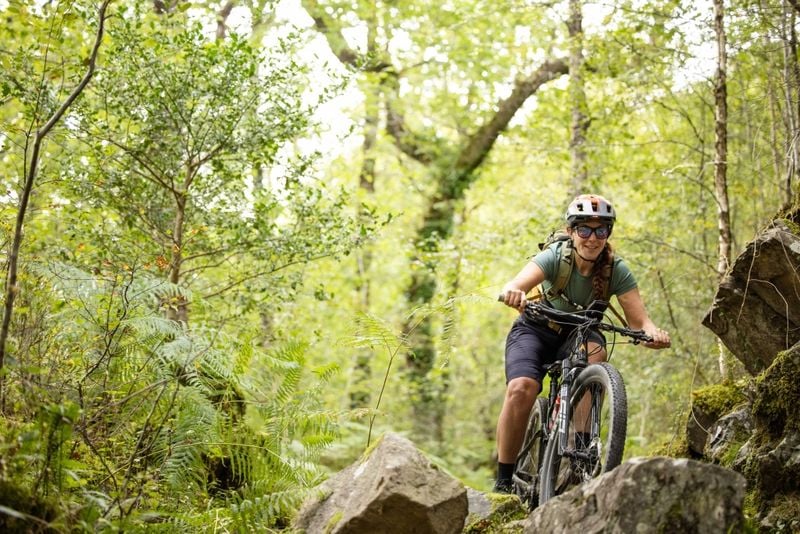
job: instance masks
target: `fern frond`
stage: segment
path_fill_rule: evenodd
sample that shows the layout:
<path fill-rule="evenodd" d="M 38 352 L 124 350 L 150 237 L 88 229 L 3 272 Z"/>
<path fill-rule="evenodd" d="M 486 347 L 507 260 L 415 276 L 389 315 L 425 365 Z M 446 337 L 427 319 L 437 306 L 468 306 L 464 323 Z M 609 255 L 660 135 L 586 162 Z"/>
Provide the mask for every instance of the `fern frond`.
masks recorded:
<path fill-rule="evenodd" d="M 244 498 L 230 506 L 231 517 L 234 530 L 247 531 L 256 531 L 262 529 L 266 526 L 275 526 L 279 520 L 288 518 L 300 505 L 307 495 L 307 491 L 294 490 L 279 491 L 256 496 L 251 498 Z"/>
<path fill-rule="evenodd" d="M 355 331 L 351 337 L 347 342 L 348 345 L 360 348 L 379 348 L 393 351 L 400 347 L 407 347 L 408 344 L 403 335 L 398 334 L 388 322 L 381 318 L 367 313 L 358 313 L 355 317 Z"/>
<path fill-rule="evenodd" d="M 235 373 L 233 362 L 227 352 L 210 348 L 201 352 L 196 361 L 196 365 L 198 368 L 208 380 L 217 380 L 227 382 L 238 382 L 238 374 Z"/>
<path fill-rule="evenodd" d="M 161 466 L 160 474 L 174 488 L 184 488 L 188 483 L 203 488 L 206 480 L 203 458 L 211 453 L 213 444 L 220 442 L 218 431 L 218 414 L 203 392 L 187 387 L 180 390 L 174 419 L 161 429 L 155 441 L 152 454 Z"/>
<path fill-rule="evenodd" d="M 185 327 L 181 323 L 155 315 L 132 317 L 124 320 L 120 323 L 122 327 L 130 328 L 137 336 L 146 337 L 179 338 L 185 334 Z"/>
<path fill-rule="evenodd" d="M 456 308 L 454 300 L 450 300 L 444 307 L 442 318 L 442 325 L 441 334 L 439 356 L 440 360 L 439 364 L 440 368 L 447 366 L 452 355 L 456 344 L 455 339 L 458 333 L 458 320 Z"/>
<path fill-rule="evenodd" d="M 319 366 L 313 370 L 314 374 L 318 377 L 321 383 L 325 384 L 329 382 L 337 375 L 341 373 L 342 371 L 341 367 L 335 363 L 328 363 L 330 364 Z"/>

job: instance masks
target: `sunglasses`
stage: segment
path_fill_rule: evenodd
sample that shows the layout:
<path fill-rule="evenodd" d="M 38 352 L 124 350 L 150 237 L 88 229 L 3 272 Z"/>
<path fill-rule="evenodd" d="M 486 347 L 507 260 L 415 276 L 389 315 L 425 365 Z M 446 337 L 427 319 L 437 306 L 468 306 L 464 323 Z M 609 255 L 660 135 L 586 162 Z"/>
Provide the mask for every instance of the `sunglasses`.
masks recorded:
<path fill-rule="evenodd" d="M 601 240 L 607 239 L 611 233 L 611 228 L 605 225 L 594 228 L 584 225 L 579 225 L 574 228 L 578 236 L 583 239 L 587 239 L 594 233 L 597 238 Z"/>

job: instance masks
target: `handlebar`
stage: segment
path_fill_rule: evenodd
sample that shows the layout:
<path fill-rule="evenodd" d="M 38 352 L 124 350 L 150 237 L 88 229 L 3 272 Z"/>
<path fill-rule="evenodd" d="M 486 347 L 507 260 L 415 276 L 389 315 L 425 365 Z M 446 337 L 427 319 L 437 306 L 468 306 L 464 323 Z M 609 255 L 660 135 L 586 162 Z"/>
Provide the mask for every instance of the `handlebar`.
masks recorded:
<path fill-rule="evenodd" d="M 593 301 L 587 309 L 574 312 L 569 312 L 556 309 L 537 301 L 526 300 L 523 312 L 531 319 L 540 321 L 542 320 L 551 321 L 561 325 L 590 327 L 605 331 L 614 332 L 632 339 L 634 344 L 641 342 L 652 342 L 653 338 L 641 330 L 636 330 L 626 327 L 617 326 L 603 321 L 606 302 L 600 301 Z M 505 302 L 505 294 L 498 295 L 498 301 Z"/>

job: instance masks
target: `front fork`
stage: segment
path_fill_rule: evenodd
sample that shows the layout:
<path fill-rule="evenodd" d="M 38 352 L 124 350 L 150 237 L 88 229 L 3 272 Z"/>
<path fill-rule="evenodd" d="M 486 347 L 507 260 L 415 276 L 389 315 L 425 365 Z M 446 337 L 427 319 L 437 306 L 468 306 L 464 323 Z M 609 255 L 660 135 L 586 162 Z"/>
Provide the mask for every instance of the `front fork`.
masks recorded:
<path fill-rule="evenodd" d="M 558 452 L 560 456 L 564 455 L 565 451 L 569 451 L 569 415 L 571 411 L 570 394 L 572 384 L 575 376 L 584 366 L 580 365 L 574 365 L 573 359 L 568 357 L 563 359 L 561 365 L 561 372 L 562 380 L 559 392 L 560 402 L 558 418 L 558 429 L 559 434 L 558 439 Z M 586 348 L 583 344 L 580 348 L 580 356 L 577 361 L 582 362 L 586 362 Z"/>
<path fill-rule="evenodd" d="M 559 405 L 558 426 L 558 449 L 559 455 L 563 455 L 564 451 L 568 449 L 568 440 L 569 436 L 568 429 L 568 416 L 570 409 L 570 405 L 569 392 L 572 381 L 571 368 L 571 363 L 569 358 L 565 358 L 562 362 L 562 367 L 561 372 L 562 380 L 559 393 L 560 401 Z"/>

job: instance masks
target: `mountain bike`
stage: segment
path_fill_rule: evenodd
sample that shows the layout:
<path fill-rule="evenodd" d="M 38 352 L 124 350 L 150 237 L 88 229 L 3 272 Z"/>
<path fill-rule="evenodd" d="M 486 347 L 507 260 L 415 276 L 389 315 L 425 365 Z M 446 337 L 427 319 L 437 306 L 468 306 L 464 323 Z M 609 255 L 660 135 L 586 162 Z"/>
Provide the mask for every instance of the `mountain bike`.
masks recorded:
<path fill-rule="evenodd" d="M 619 372 L 608 362 L 588 364 L 588 332 L 593 329 L 630 337 L 632 344 L 653 341 L 644 331 L 618 326 L 605 321 L 603 313 L 607 303 L 596 301 L 584 311 L 564 312 L 537 301 L 528 301 L 523 310 L 527 320 L 539 324 L 545 324 L 554 329 L 572 328 L 567 342 L 568 356 L 550 365 L 546 370 L 550 383 L 547 398 L 539 397 L 532 408 L 521 450 L 517 457 L 512 481 L 514 492 L 532 509 L 569 489 L 609 471 L 621 463 L 625 443 L 627 423 L 627 403 L 624 383 Z"/>

